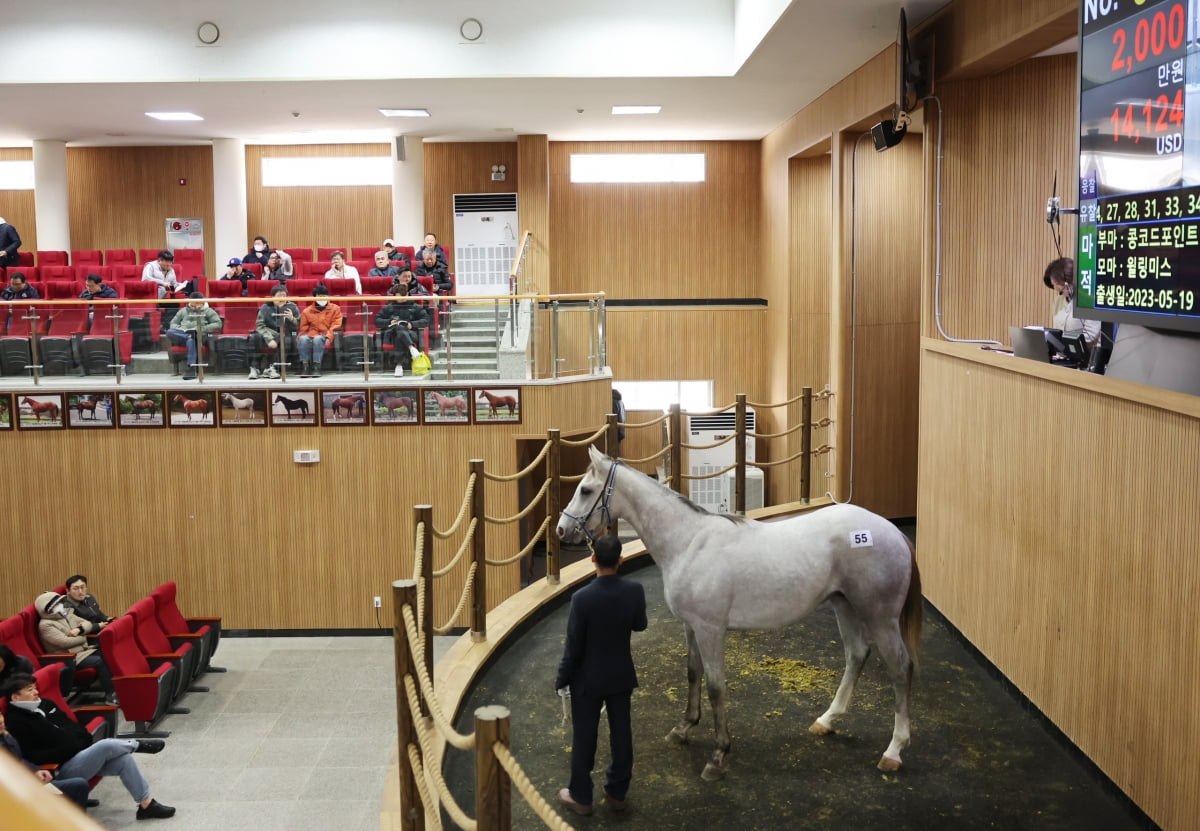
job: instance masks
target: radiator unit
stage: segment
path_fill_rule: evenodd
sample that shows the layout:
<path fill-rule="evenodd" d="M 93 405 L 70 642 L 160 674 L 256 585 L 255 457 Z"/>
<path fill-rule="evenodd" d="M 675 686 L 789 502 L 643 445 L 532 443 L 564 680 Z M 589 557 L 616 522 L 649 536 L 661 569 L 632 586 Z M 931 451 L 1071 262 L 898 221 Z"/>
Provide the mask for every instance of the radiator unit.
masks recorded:
<path fill-rule="evenodd" d="M 764 485 L 765 479 L 763 470 L 747 466 L 745 480 L 745 511 L 763 508 L 765 503 Z M 718 509 L 723 512 L 733 512 L 736 507 L 735 499 L 736 477 L 736 471 L 729 471 L 722 478 L 722 501 Z"/>
<path fill-rule="evenodd" d="M 519 228 L 516 193 L 490 193 L 486 194 L 454 194 L 453 199 L 454 221 L 454 258 L 452 264 L 455 278 L 457 296 L 496 296 L 509 294 L 509 278 L 519 242 Z"/>
<path fill-rule="evenodd" d="M 703 445 L 712 444 L 734 434 L 736 429 L 736 414 L 732 411 L 711 415 L 687 415 L 685 443 L 693 445 Z M 704 450 L 686 450 L 688 474 L 693 476 L 714 473 L 734 464 L 736 455 L 735 441 L 731 440 L 717 447 Z M 724 499 L 724 476 L 688 481 L 690 499 L 704 509 L 714 512 L 730 509 L 722 506 Z M 755 412 L 747 407 L 746 416 L 746 430 L 753 433 L 756 429 Z M 746 460 L 755 461 L 754 437 L 746 437 Z"/>

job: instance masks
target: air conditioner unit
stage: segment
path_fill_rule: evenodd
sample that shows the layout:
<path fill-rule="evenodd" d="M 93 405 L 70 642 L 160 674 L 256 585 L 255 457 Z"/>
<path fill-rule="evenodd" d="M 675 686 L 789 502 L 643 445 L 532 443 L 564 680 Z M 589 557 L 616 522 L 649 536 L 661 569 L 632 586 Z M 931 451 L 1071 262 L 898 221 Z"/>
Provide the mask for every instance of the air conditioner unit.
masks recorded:
<path fill-rule="evenodd" d="M 721 440 L 736 432 L 736 412 L 729 411 L 720 414 L 687 416 L 687 432 L 685 443 L 693 445 L 709 445 Z M 693 476 L 715 473 L 735 463 L 736 457 L 735 439 L 716 447 L 703 450 L 686 450 L 688 473 Z M 730 509 L 722 507 L 724 496 L 723 476 L 713 478 L 689 480 L 689 498 L 702 508 L 714 512 Z M 757 429 L 754 409 L 746 408 L 746 430 L 752 433 Z M 746 460 L 755 461 L 755 440 L 749 435 L 746 441 Z"/>
<path fill-rule="evenodd" d="M 749 511 L 764 507 L 765 501 L 764 486 L 765 482 L 764 471 L 758 468 L 747 466 L 745 480 L 745 510 Z M 729 471 L 722 478 L 722 502 L 718 510 L 724 512 L 733 512 L 736 507 L 735 493 L 736 483 L 736 471 Z"/>
<path fill-rule="evenodd" d="M 519 241 L 519 228 L 516 193 L 490 193 L 486 194 L 454 194 L 453 199 L 454 221 L 454 268 L 456 292 L 458 296 L 482 296 L 489 297 L 509 294 L 509 280 Z"/>

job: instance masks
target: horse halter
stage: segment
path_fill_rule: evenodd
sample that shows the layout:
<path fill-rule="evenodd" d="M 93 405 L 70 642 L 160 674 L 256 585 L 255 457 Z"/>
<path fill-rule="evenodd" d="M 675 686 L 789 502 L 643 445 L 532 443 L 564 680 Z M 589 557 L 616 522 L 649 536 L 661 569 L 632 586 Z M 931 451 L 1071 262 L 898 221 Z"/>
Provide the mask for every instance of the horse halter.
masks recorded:
<path fill-rule="evenodd" d="M 597 538 L 588 528 L 588 522 L 593 514 L 599 509 L 603 521 L 601 527 L 605 528 L 611 525 L 612 518 L 609 508 L 609 504 L 614 487 L 617 468 L 622 462 L 614 459 L 607 476 L 605 484 L 595 503 L 586 515 L 580 516 L 572 514 L 563 509 L 562 515 L 574 521 L 586 539 L 590 542 Z"/>

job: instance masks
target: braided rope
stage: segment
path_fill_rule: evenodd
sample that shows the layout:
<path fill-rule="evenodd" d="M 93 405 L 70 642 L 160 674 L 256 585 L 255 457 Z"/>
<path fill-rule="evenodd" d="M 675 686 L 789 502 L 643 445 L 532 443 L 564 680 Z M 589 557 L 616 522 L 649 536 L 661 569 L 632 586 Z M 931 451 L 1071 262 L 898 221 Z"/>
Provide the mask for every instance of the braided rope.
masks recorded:
<path fill-rule="evenodd" d="M 462 543 L 452 559 L 441 569 L 436 569 L 432 572 L 435 578 L 443 576 L 456 566 L 473 540 L 474 535 L 478 522 L 477 518 L 473 517 L 464 536 Z"/>
<path fill-rule="evenodd" d="M 835 420 L 829 417 L 824 417 L 811 425 L 815 428 L 822 428 L 830 425 L 836 422 Z"/>
<path fill-rule="evenodd" d="M 803 451 L 800 451 L 787 457 L 779 460 L 768 462 L 753 462 L 747 461 L 746 464 L 757 468 L 764 469 L 773 467 L 788 463 L 795 460 L 803 455 Z"/>
<path fill-rule="evenodd" d="M 511 557 L 500 560 L 485 559 L 486 565 L 499 566 L 508 565 L 526 556 L 542 538 L 550 523 L 550 517 L 547 517 L 529 543 L 520 551 Z"/>
<path fill-rule="evenodd" d="M 561 818 L 535 788 L 507 746 L 496 741 L 491 748 L 497 760 L 506 772 L 520 796 L 526 801 L 548 828 L 558 831 L 574 831 L 574 827 Z"/>
<path fill-rule="evenodd" d="M 679 473 L 680 477 L 685 481 L 706 479 L 718 477 L 736 468 L 736 464 L 732 464 L 727 467 L 713 473 L 702 475 L 690 475 Z"/>
<path fill-rule="evenodd" d="M 426 814 L 437 818 L 437 828 L 441 827 L 438 805 L 434 795 L 429 791 L 424 768 L 417 746 L 409 742 L 407 746 L 407 751 L 415 782 L 423 805 L 426 810 Z"/>
<path fill-rule="evenodd" d="M 549 451 L 551 445 L 551 441 L 546 441 L 542 449 L 536 458 L 522 470 L 514 474 L 508 475 L 502 475 L 489 473 L 485 470 L 485 479 L 498 482 L 505 482 L 514 481 L 523 477 L 529 473 L 539 464 L 544 460 Z"/>
<path fill-rule="evenodd" d="M 647 457 L 640 459 L 631 459 L 622 457 L 618 460 L 628 465 L 635 465 L 648 463 L 659 459 L 671 451 L 671 446 L 663 447 L 659 452 Z"/>
<path fill-rule="evenodd" d="M 803 392 L 796 396 L 779 403 L 771 404 L 747 401 L 747 405 L 759 409 L 768 409 L 791 405 L 800 401 L 804 398 Z"/>
<path fill-rule="evenodd" d="M 560 439 L 560 443 L 565 446 L 572 447 L 579 447 L 591 444 L 604 435 L 608 429 L 606 424 L 586 439 L 574 440 Z"/>
<path fill-rule="evenodd" d="M 694 445 L 685 443 L 681 443 L 681 448 L 692 450 L 705 450 L 714 448 L 730 442 L 736 437 L 736 433 L 732 433 L 723 439 L 711 444 L 699 445 Z"/>
<path fill-rule="evenodd" d="M 474 742 L 474 733 L 467 735 L 458 733 L 446 717 L 434 692 L 433 685 L 423 660 L 416 660 L 417 676 L 420 683 L 420 690 L 425 699 L 438 730 L 450 744 L 460 749 L 470 749 Z M 423 650 L 418 651 L 413 644 L 421 645 L 416 630 L 416 624 L 412 617 L 412 609 L 406 605 L 402 609 L 410 648 L 414 655 L 424 655 Z"/>
<path fill-rule="evenodd" d="M 436 793 L 435 795 L 451 818 L 464 831 L 476 831 L 478 822 L 468 816 L 458 805 L 444 780 L 438 765 L 424 767 L 424 772 L 432 780 Z M 434 754 L 429 746 L 430 732 L 423 719 L 414 721 L 422 755 L 428 758 L 433 758 Z"/>
<path fill-rule="evenodd" d="M 444 635 L 450 632 L 454 623 L 461 614 L 471 593 L 478 564 L 472 561 L 458 604 L 446 624 L 433 627 L 433 633 L 437 635 Z"/>
<path fill-rule="evenodd" d="M 560 481 L 565 482 L 578 482 L 582 480 L 587 472 L 572 476 L 559 476 Z"/>
<path fill-rule="evenodd" d="M 463 502 L 456 518 L 451 526 L 443 532 L 439 532 L 435 526 L 432 530 L 435 538 L 441 539 L 445 539 L 451 536 L 456 531 L 466 515 L 473 496 L 473 492 L 476 482 L 476 476 L 473 472 L 469 478 L 465 493 Z"/>
<path fill-rule="evenodd" d="M 800 429 L 805 425 L 801 422 L 779 433 L 765 433 L 747 432 L 748 436 L 761 439 L 772 439 L 782 437 L 790 434 Z"/>
<path fill-rule="evenodd" d="M 643 428 L 660 424 L 667 420 L 669 418 L 669 414 L 665 414 L 657 418 L 648 421 L 635 423 L 625 422 L 618 422 L 618 426 L 627 428 L 628 429 L 634 429 Z"/>
<path fill-rule="evenodd" d="M 819 400 L 831 398 L 835 396 L 835 393 L 831 390 L 825 390 L 820 393 L 813 396 L 814 400 Z"/>
<path fill-rule="evenodd" d="M 502 518 L 498 518 L 485 514 L 485 520 L 490 523 L 495 524 L 506 524 L 523 519 L 526 516 L 537 506 L 548 490 L 551 480 L 547 478 L 538 493 L 532 498 L 526 507 L 516 514 L 510 517 Z"/>
<path fill-rule="evenodd" d="M 423 522 L 418 522 L 416 529 L 414 575 L 414 579 L 420 578 L 421 569 L 424 546 L 425 526 Z"/>
<path fill-rule="evenodd" d="M 719 408 L 703 411 L 695 411 L 689 410 L 682 412 L 683 415 L 690 416 L 708 416 L 722 414 L 735 407 L 736 406 L 736 402 Z"/>
<path fill-rule="evenodd" d="M 810 452 L 814 456 L 823 455 L 830 452 L 835 448 L 831 445 L 827 444 L 824 444 Z"/>

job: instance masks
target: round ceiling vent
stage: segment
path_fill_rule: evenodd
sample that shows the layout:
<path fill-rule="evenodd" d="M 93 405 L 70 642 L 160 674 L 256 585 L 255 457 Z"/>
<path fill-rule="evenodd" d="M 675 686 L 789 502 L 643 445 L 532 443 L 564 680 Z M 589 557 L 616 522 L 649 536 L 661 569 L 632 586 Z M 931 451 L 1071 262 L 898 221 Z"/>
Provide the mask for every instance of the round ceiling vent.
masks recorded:
<path fill-rule="evenodd" d="M 471 17 L 463 20 L 460 25 L 460 35 L 465 41 L 472 42 L 478 41 L 482 37 L 483 31 L 482 23 L 476 18 Z"/>
<path fill-rule="evenodd" d="M 200 42 L 205 45 L 212 45 L 216 43 L 220 36 L 220 32 L 219 28 L 215 23 L 206 21 L 200 24 L 197 29 L 197 37 Z"/>

